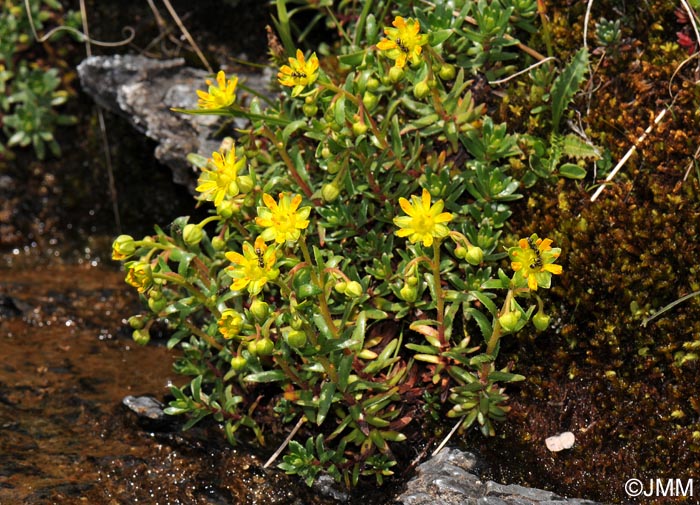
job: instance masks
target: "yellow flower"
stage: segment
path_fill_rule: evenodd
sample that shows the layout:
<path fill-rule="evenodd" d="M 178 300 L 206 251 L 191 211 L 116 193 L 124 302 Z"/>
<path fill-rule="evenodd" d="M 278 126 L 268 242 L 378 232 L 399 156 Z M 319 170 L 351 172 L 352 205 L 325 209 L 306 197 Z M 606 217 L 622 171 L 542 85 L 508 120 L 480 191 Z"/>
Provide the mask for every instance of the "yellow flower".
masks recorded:
<path fill-rule="evenodd" d="M 243 318 L 236 310 L 228 308 L 223 311 L 219 320 L 218 321 L 219 331 L 227 340 L 238 336 L 243 322 Z"/>
<path fill-rule="evenodd" d="M 274 247 L 267 247 L 263 239 L 259 236 L 255 241 L 254 246 L 251 246 L 248 242 L 244 242 L 243 247 L 243 254 L 236 252 L 228 252 L 224 255 L 233 264 L 227 268 L 227 272 L 233 279 L 230 290 L 239 291 L 247 288 L 248 292 L 252 295 L 258 294 L 269 280 L 273 280 L 277 278 L 280 271 L 274 268 L 276 261 L 276 252 Z"/>
<path fill-rule="evenodd" d="M 218 87 L 214 86 L 211 80 L 208 79 L 205 81 L 208 86 L 208 92 L 201 90 L 195 91 L 199 97 L 198 104 L 199 108 L 204 109 L 218 109 L 227 107 L 234 103 L 236 97 L 235 92 L 238 81 L 238 77 L 227 80 L 223 71 L 218 71 L 216 78 Z"/>
<path fill-rule="evenodd" d="M 445 238 L 449 233 L 448 227 L 444 224 L 452 220 L 452 214 L 443 211 L 444 203 L 441 199 L 431 206 L 431 196 L 427 190 L 423 189 L 421 198 L 416 195 L 411 196 L 412 204 L 404 198 L 399 198 L 399 204 L 407 216 L 394 217 L 393 221 L 400 229 L 395 232 L 399 237 L 408 237 L 411 243 L 422 241 L 424 246 L 432 246 L 434 238 Z"/>
<path fill-rule="evenodd" d="M 139 293 L 143 293 L 149 289 L 153 282 L 153 276 L 150 264 L 140 261 L 132 261 L 125 264 L 127 270 L 127 274 L 125 280 L 126 283 L 136 288 Z"/>
<path fill-rule="evenodd" d="M 210 160 L 216 169 L 212 170 L 203 169 L 198 181 L 199 184 L 196 189 L 206 200 L 213 201 L 216 207 L 220 206 L 225 197 L 233 197 L 239 194 L 238 175 L 238 171 L 245 165 L 246 159 L 244 156 L 237 160 L 234 146 L 229 151 L 222 155 L 220 152 L 214 152 Z"/>
<path fill-rule="evenodd" d="M 517 246 L 509 249 L 508 253 L 512 261 L 511 266 L 515 273 L 513 280 L 517 286 L 526 284 L 530 290 L 537 290 L 539 286 L 545 288 L 550 288 L 552 274 L 558 275 L 562 273 L 563 269 L 561 265 L 552 264 L 560 256 L 561 248 L 552 248 L 552 239 L 539 239 L 535 233 L 527 238 L 520 239 Z"/>
<path fill-rule="evenodd" d="M 387 57 L 395 61 L 395 67 L 404 68 L 409 57 L 412 64 L 417 65 L 420 60 L 420 55 L 422 51 L 422 46 L 428 42 L 428 35 L 424 35 L 419 34 L 420 28 L 420 23 L 416 20 L 409 18 L 405 20 L 400 16 L 396 16 L 392 24 L 395 28 L 385 27 L 384 32 L 388 38 L 384 38 L 377 44 L 377 48 Z"/>
<path fill-rule="evenodd" d="M 314 83 L 318 76 L 319 64 L 319 60 L 314 52 L 307 62 L 301 50 L 297 49 L 296 58 L 289 57 L 289 65 L 283 65 L 280 69 L 278 76 L 279 83 L 284 86 L 293 87 L 292 96 L 295 97 L 306 87 Z"/>
<path fill-rule="evenodd" d="M 308 218 L 311 210 L 309 207 L 298 208 L 302 200 L 301 195 L 294 195 L 293 197 L 289 194 L 279 193 L 279 204 L 268 194 L 263 194 L 263 201 L 266 207 L 258 207 L 258 216 L 255 223 L 266 228 L 260 236 L 263 240 L 267 241 L 274 240 L 278 243 L 291 242 L 295 242 L 299 239 L 302 229 L 306 229 L 309 224 Z"/>

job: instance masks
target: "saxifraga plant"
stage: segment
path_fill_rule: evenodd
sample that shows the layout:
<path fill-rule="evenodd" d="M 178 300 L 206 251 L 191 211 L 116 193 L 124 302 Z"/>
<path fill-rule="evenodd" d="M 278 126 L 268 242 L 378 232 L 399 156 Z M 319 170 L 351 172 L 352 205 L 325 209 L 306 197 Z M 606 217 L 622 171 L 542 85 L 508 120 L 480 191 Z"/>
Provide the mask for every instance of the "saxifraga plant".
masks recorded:
<path fill-rule="evenodd" d="M 459 11 L 423 2 L 365 2 L 372 7 L 332 16 L 341 38 L 334 52 L 322 58 L 295 48 L 288 56 L 275 44 L 282 92 L 277 101 L 255 96 L 247 105 L 237 101 L 238 78 L 220 73 L 199 92 L 199 109 L 183 112 L 247 118 L 249 125 L 207 159 L 192 154 L 189 159 L 200 171 L 197 189 L 199 202 L 211 206 L 211 215 L 197 224 L 185 217 L 139 241 L 126 234 L 114 240 L 113 258 L 125 262 L 128 283 L 136 288 L 151 312 L 130 318 L 136 342 L 148 343 L 153 322 L 163 321 L 173 330 L 167 347 L 181 349 L 175 371 L 193 378 L 185 387 L 173 387 L 168 414 L 187 414 L 186 429 L 208 416 L 221 423 L 231 444 L 242 426 L 251 430 L 262 445 L 270 421 L 303 430 L 306 442 L 291 441 L 280 467 L 311 484 L 321 471 L 350 486 L 366 475 L 381 483 L 397 462 L 392 447 L 418 432 L 423 416 L 457 418 L 460 432 L 474 425 L 490 436 L 509 411 L 504 385 L 524 378 L 497 361 L 501 338 L 532 324 L 541 332 L 550 325 L 538 288 L 550 288 L 551 276 L 563 272 L 551 240 L 529 235 L 504 251 L 502 234 L 521 185 L 510 166 L 525 157 L 519 137 L 491 119 L 484 103 L 475 104 L 467 77 L 474 69 L 500 76 L 522 59 L 512 43 L 515 25 L 533 28 L 535 1 L 508 1 L 507 16 L 497 15 L 497 2 L 459 2 Z M 291 12 L 281 0 L 278 26 L 291 35 Z M 558 114 L 574 94 L 567 87 Z M 501 55 L 482 55 L 494 43 Z"/>

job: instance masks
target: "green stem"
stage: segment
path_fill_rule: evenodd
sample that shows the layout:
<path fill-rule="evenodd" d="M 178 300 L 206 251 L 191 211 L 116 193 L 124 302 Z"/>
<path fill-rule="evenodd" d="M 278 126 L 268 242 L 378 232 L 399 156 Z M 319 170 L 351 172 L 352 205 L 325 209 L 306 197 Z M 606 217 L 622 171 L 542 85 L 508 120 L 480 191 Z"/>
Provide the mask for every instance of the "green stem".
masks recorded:
<path fill-rule="evenodd" d="M 224 347 L 212 337 L 206 333 L 196 326 L 191 323 L 187 320 L 184 320 L 184 325 L 187 327 L 189 331 L 203 339 L 211 346 L 221 351 Z"/>
<path fill-rule="evenodd" d="M 299 240 L 299 244 L 306 263 L 310 266 L 310 270 L 312 281 L 321 291 L 318 297 L 319 309 L 321 314 L 332 333 L 334 338 L 338 338 L 338 328 L 336 327 L 330 312 L 325 295 L 325 290 L 315 269 L 316 266 L 312 260 L 308 247 L 305 241 L 305 237 L 302 235 Z"/>
<path fill-rule="evenodd" d="M 167 273 L 153 273 L 153 278 L 163 280 L 174 283 L 183 287 L 199 301 L 208 308 L 214 317 L 218 319 L 221 315 L 217 308 L 209 305 L 209 300 L 202 292 L 189 282 L 183 279 L 180 275 L 173 272 Z"/>
<path fill-rule="evenodd" d="M 312 191 L 306 183 L 301 177 L 296 168 L 293 161 L 290 157 L 286 150 L 286 147 L 282 141 L 278 140 L 272 131 L 265 125 L 262 129 L 263 134 L 272 142 L 275 144 L 281 157 L 289 170 L 292 177 L 299 186 L 306 196 L 306 197 L 310 199 L 313 193 Z"/>
<path fill-rule="evenodd" d="M 486 354 L 493 355 L 494 352 L 499 340 L 503 334 L 501 325 L 498 316 L 495 320 L 493 331 L 487 345 Z M 502 315 L 510 311 L 510 305 L 512 301 L 514 294 L 513 288 L 510 288 L 507 295 L 500 312 L 499 311 L 499 315 Z"/>
<path fill-rule="evenodd" d="M 441 285 L 440 260 L 440 249 L 441 241 L 437 238 L 433 243 L 433 258 L 431 265 L 434 283 L 437 308 L 438 337 L 442 347 L 446 347 L 447 343 L 445 339 L 444 314 L 444 297 Z"/>

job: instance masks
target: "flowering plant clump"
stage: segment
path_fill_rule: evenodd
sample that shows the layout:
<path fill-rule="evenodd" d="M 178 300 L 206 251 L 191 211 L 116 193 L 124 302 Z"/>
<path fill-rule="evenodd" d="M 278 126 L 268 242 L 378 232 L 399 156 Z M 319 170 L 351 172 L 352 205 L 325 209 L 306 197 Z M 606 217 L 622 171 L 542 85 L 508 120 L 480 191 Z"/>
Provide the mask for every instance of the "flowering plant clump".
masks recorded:
<path fill-rule="evenodd" d="M 367 475 L 382 483 L 398 462 L 393 448 L 408 438 L 434 443 L 422 430 L 428 419 L 455 418 L 459 432 L 476 426 L 487 436 L 508 413 L 506 383 L 524 379 L 497 358 L 501 337 L 518 331 L 545 330 L 550 322 L 539 294 L 563 268 L 555 263 L 561 253 L 549 239 L 504 235 L 512 201 L 541 174 L 541 165 L 526 167 L 527 159 L 542 160 L 527 150 L 538 143 L 532 135 L 520 138 L 485 112 L 496 108 L 475 100 L 468 77 L 475 68 L 491 78 L 528 62 L 501 34 L 535 26 L 536 0 L 524 0 L 496 16 L 487 2 L 464 2 L 459 15 L 427 3 L 396 2 L 397 15 L 353 10 L 363 3 L 344 3 L 342 15 L 335 16 L 340 38 L 322 69 L 317 55 L 294 48 L 276 62 L 280 95 L 276 103 L 255 95 L 248 103 L 235 102 L 236 79 L 217 74 L 217 86 L 199 94 L 199 109 L 185 113 L 213 113 L 248 118 L 248 126 L 233 133 L 209 160 L 192 154 L 189 159 L 200 172 L 197 189 L 199 201 L 211 205 L 209 217 L 196 224 L 179 217 L 168 229 L 138 240 L 124 234 L 114 241 L 113 258 L 125 262 L 128 283 L 136 287 L 150 311 L 131 320 L 137 342 L 147 342 L 153 321 L 166 321 L 173 330 L 167 345 L 182 350 L 174 369 L 192 379 L 182 387 L 173 387 L 168 414 L 188 416 L 187 428 L 209 416 L 222 425 L 231 444 L 245 428 L 263 445 L 268 430 L 294 432 L 279 467 L 311 483 L 322 470 L 351 487 Z M 292 20 L 286 11 L 278 28 L 288 42 Z M 472 14 L 482 22 L 490 15 L 490 28 L 467 26 Z"/>

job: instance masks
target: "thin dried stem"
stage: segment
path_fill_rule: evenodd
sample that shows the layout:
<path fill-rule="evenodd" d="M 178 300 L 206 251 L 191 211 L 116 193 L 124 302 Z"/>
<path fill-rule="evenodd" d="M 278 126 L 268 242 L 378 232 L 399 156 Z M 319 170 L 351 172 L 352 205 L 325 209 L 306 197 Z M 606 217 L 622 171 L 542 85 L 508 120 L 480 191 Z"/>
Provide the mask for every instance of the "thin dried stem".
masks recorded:
<path fill-rule="evenodd" d="M 588 28 L 593 1 L 594 0 L 588 0 L 584 19 L 583 38 L 583 44 L 584 48 L 588 51 L 587 36 L 588 32 Z"/>
<path fill-rule="evenodd" d="M 279 447 L 265 463 L 262 468 L 268 468 L 277 458 L 281 454 L 303 424 L 307 420 L 303 415 L 289 434 Z"/>
<path fill-rule="evenodd" d="M 524 69 L 513 74 L 505 78 L 489 82 L 489 85 L 499 85 L 507 82 L 512 79 L 529 71 L 544 63 L 553 60 L 557 59 L 553 57 L 548 57 L 543 60 L 540 60 Z"/>
<path fill-rule="evenodd" d="M 213 69 L 181 20 L 177 13 L 172 6 L 169 0 L 163 0 L 164 5 L 173 19 L 180 29 L 185 38 L 186 38 L 201 61 L 210 73 L 214 73 Z"/>
<path fill-rule="evenodd" d="M 441 451 L 457 430 L 460 425 L 463 421 L 466 416 L 462 416 L 447 435 L 433 452 L 430 456 L 434 457 Z"/>
<path fill-rule="evenodd" d="M 652 123 L 635 142 L 635 143 L 620 160 L 607 177 L 606 176 L 605 182 L 610 182 L 622 167 L 636 150 L 638 145 L 642 142 L 652 130 L 661 120 L 665 115 L 668 109 L 663 109 Z M 592 196 L 590 200 L 591 202 L 595 201 L 605 188 L 605 184 L 601 184 L 601 185 Z"/>

